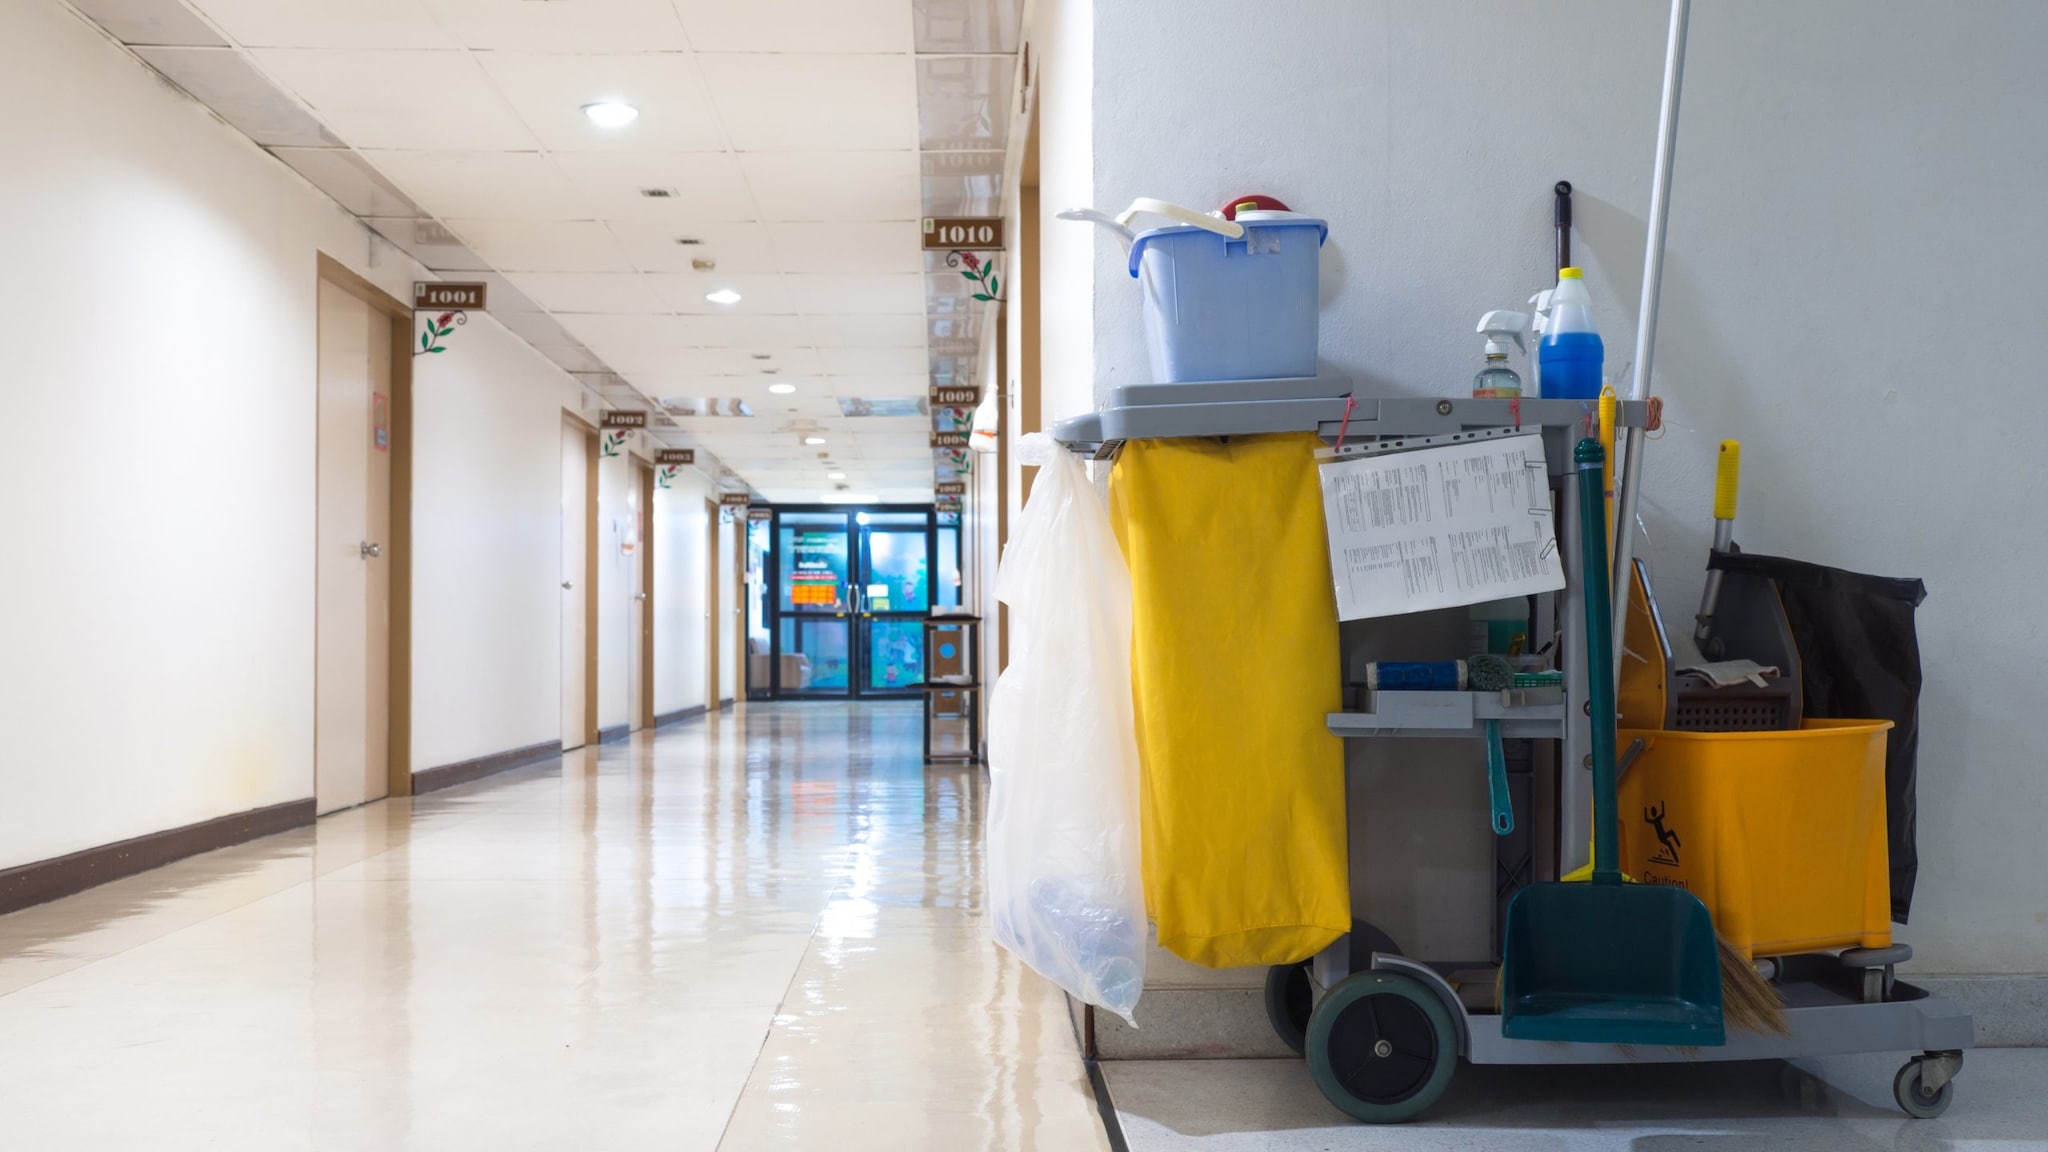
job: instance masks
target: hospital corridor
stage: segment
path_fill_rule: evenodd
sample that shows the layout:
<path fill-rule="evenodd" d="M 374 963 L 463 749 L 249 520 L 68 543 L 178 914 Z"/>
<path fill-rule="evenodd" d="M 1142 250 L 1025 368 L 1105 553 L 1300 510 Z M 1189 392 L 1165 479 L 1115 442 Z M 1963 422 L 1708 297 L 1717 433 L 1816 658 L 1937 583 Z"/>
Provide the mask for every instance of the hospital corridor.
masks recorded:
<path fill-rule="evenodd" d="M 2035 381 L 2048 244 L 2048 3 L 2026 0 L 619 0 L 0 0 L 0 1152 L 2048 1152 L 2048 773 L 2042 772 L 2040 574 L 2048 569 L 2048 390 Z"/>

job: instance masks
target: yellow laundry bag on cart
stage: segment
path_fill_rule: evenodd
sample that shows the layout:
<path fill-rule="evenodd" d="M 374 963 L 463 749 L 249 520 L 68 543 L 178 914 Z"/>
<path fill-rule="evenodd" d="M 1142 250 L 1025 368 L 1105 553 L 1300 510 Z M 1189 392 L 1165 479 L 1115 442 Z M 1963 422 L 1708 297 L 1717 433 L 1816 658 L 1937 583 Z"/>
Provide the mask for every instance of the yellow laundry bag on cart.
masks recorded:
<path fill-rule="evenodd" d="M 1130 570 L 1133 596 L 1133 689 L 1142 774 L 1142 852 L 1146 900 L 1161 946 L 1188 960 L 1214 968 L 1302 961 L 1350 929 L 1343 746 L 1326 727 L 1326 713 L 1341 710 L 1343 667 L 1312 434 L 1132 441 L 1124 445 L 1111 477 L 1112 513 Z"/>

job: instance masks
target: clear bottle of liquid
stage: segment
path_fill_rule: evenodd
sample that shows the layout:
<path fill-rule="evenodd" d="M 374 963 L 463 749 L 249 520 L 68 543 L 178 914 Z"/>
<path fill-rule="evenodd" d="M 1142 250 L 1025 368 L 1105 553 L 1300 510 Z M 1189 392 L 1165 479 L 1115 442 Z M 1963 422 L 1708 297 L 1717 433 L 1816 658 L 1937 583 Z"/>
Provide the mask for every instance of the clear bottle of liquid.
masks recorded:
<path fill-rule="evenodd" d="M 1508 364 L 1505 354 L 1489 354 L 1486 358 L 1486 364 L 1473 380 L 1472 394 L 1474 398 L 1516 399 L 1522 396 L 1521 378 Z"/>
<path fill-rule="evenodd" d="M 1522 395 L 1522 379 L 1509 364 L 1509 349 L 1520 343 L 1529 321 L 1528 314 L 1500 311 L 1486 313 L 1477 330 L 1486 337 L 1485 364 L 1473 380 L 1472 397 L 1486 399 L 1519 399 Z"/>

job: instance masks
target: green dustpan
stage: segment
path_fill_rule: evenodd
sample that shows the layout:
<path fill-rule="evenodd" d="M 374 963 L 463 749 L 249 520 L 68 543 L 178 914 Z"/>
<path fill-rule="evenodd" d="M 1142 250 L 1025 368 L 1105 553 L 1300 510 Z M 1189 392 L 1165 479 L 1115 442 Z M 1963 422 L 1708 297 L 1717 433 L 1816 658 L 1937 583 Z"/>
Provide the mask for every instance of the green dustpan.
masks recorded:
<path fill-rule="evenodd" d="M 1591 884 L 1540 883 L 1519 893 L 1509 906 L 1503 943 L 1502 1033 L 1511 1039 L 1705 1047 L 1725 1044 L 1717 941 L 1710 914 L 1699 898 L 1679 888 L 1624 883 L 1618 866 L 1612 618 L 1605 576 L 1608 566 L 1603 489 L 1604 452 L 1596 440 L 1585 439 L 1574 452 L 1579 478 L 1594 783 L 1594 871 Z"/>

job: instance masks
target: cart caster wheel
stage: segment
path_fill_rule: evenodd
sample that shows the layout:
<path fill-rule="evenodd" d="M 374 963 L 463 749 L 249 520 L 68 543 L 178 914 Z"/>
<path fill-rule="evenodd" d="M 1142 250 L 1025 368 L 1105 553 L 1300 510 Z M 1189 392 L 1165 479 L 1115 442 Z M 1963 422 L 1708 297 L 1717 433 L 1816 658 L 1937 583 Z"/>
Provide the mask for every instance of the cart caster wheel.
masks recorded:
<path fill-rule="evenodd" d="M 1332 1104 L 1354 1118 L 1369 1123 L 1397 1123 L 1416 1118 L 1441 1096 L 1457 1069 L 1457 1031 L 1449 1011 L 1433 991 L 1414 978 L 1397 973 L 1374 971 L 1355 974 L 1336 985 L 1314 1009 L 1307 1030 L 1305 1055 L 1318 1088 Z"/>
<path fill-rule="evenodd" d="M 1306 963 L 1270 966 L 1267 973 L 1264 992 L 1264 1002 L 1269 1021 L 1280 1040 L 1298 1056 L 1304 1052 L 1306 1032 L 1314 1006 L 1313 988 Z"/>
<path fill-rule="evenodd" d="M 1926 1057 L 1918 1057 L 1905 1064 L 1894 1078 L 1894 1099 L 1909 1116 L 1919 1119 L 1931 1119 L 1941 1116 L 1948 1108 L 1953 1098 L 1954 1080 L 1944 1083 L 1939 1090 L 1931 1093 L 1926 1092 L 1923 1079 Z"/>

